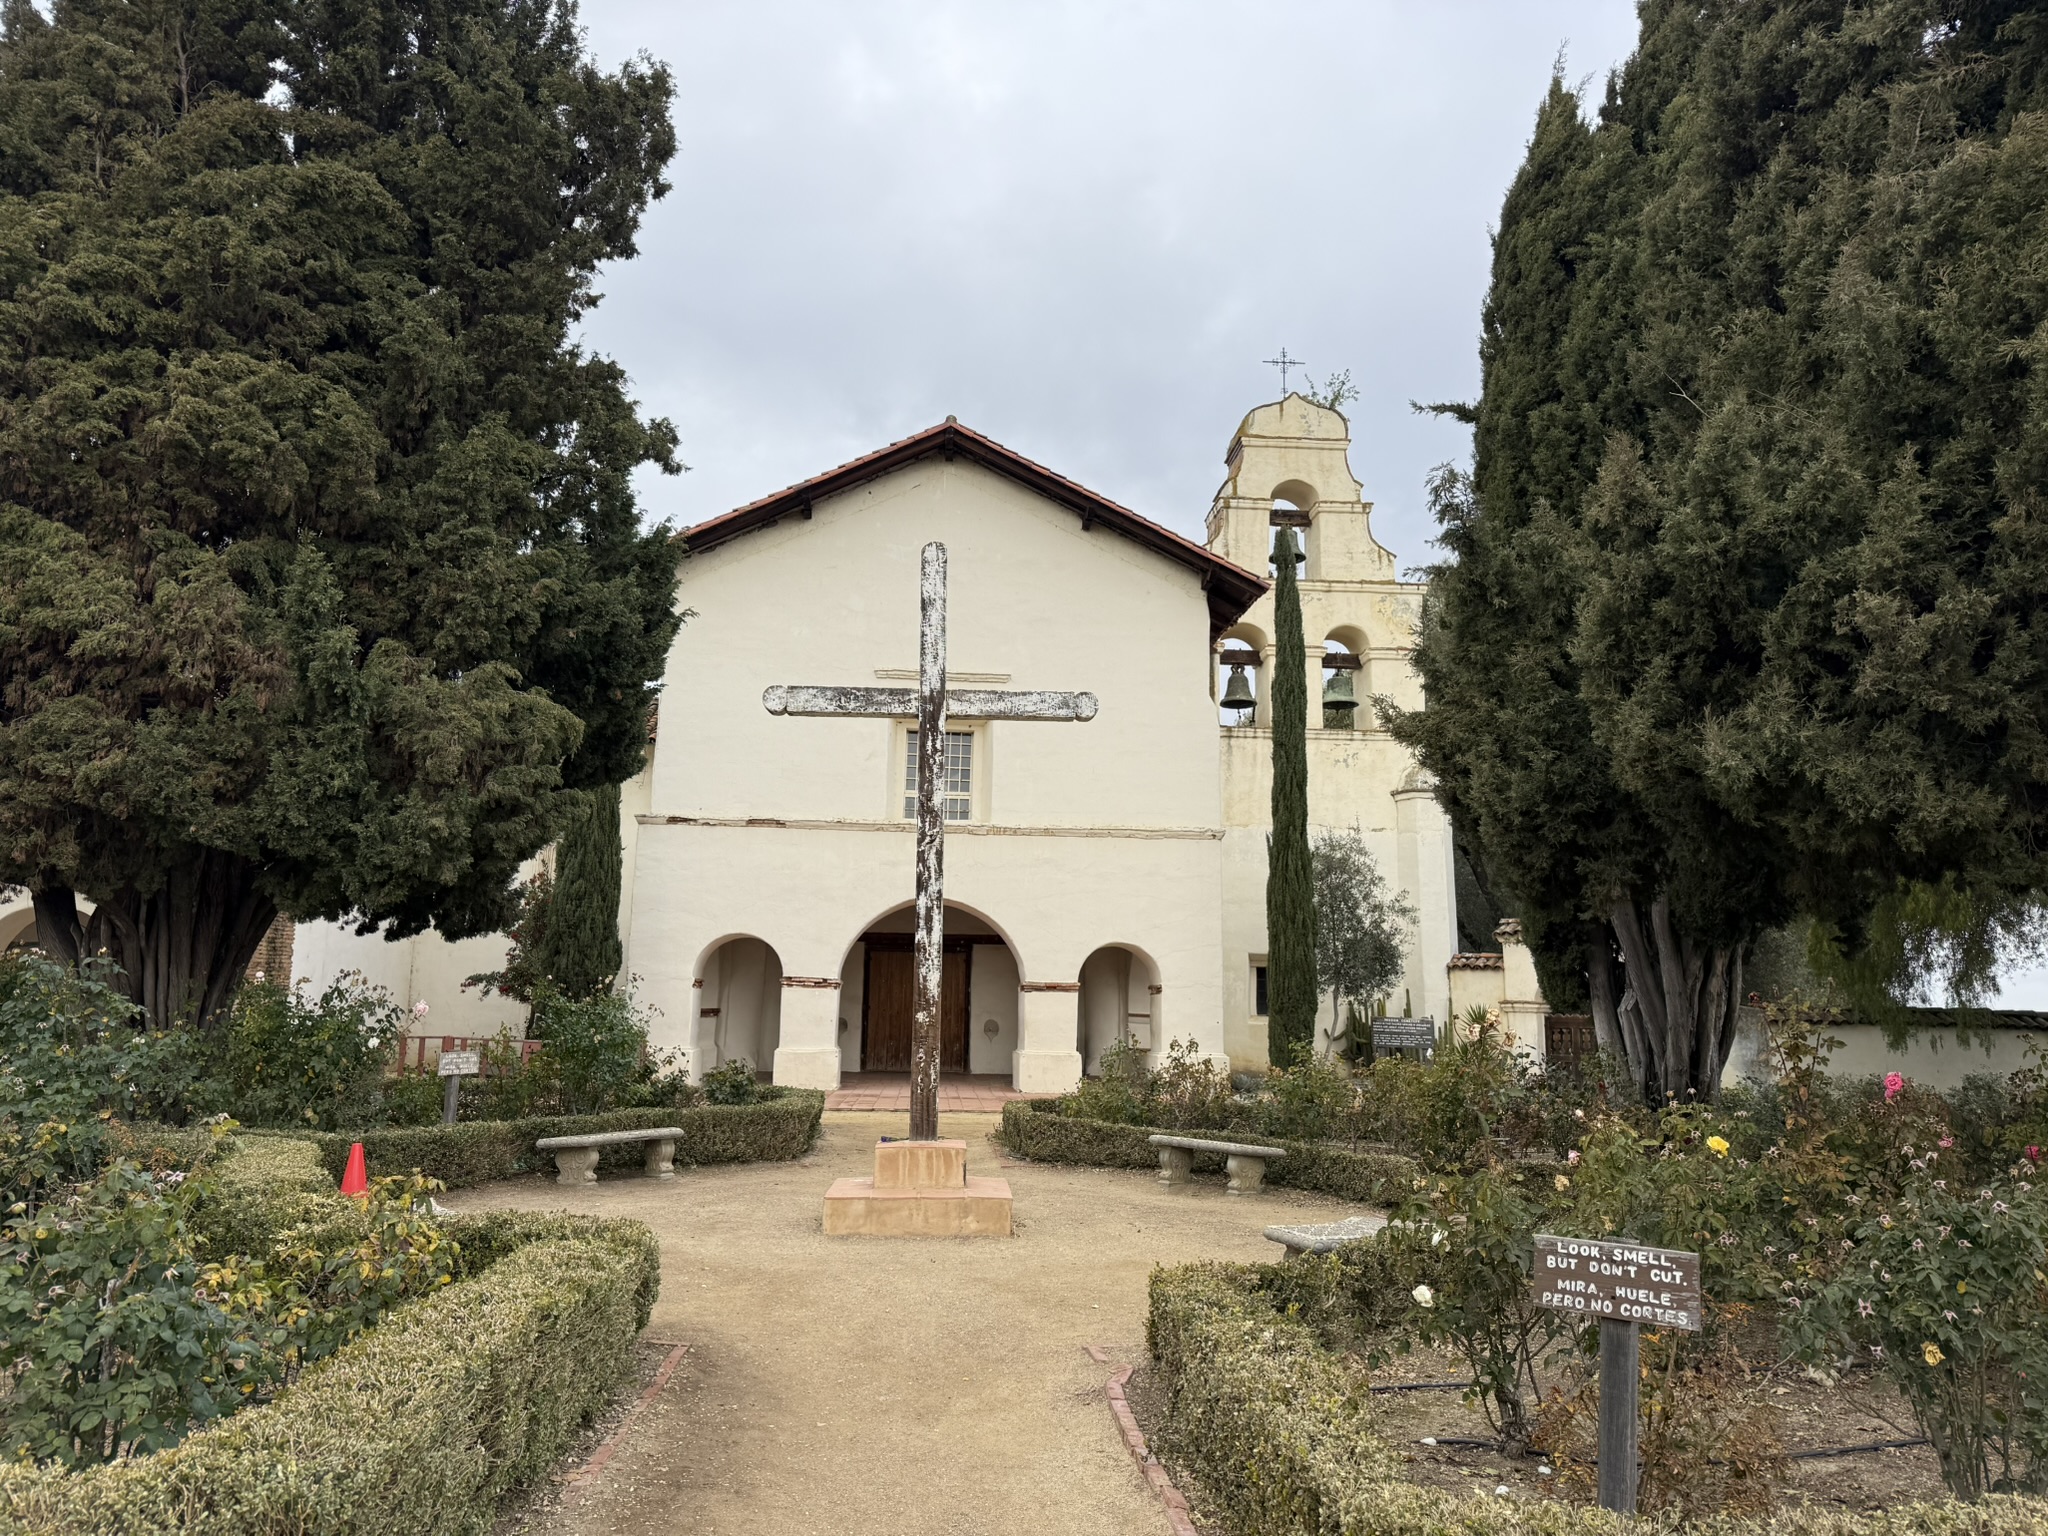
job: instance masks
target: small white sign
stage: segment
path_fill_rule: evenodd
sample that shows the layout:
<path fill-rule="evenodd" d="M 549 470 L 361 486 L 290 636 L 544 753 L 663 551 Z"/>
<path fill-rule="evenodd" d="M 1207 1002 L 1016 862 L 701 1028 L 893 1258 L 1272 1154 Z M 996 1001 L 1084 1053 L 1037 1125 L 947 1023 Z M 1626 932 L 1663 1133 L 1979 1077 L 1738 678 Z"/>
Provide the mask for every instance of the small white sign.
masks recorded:
<path fill-rule="evenodd" d="M 445 1051 L 440 1054 L 438 1070 L 440 1076 L 479 1075 L 481 1068 L 479 1051 Z"/>

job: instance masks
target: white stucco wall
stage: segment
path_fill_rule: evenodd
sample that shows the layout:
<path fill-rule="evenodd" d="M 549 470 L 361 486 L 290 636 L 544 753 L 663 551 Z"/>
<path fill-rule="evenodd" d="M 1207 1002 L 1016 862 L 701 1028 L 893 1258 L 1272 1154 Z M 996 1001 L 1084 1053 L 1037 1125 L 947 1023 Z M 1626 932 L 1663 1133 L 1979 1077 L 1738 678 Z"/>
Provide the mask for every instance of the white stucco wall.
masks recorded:
<path fill-rule="evenodd" d="M 1014 958 L 1006 945 L 979 945 L 974 946 L 970 982 L 969 1059 L 972 1074 L 1009 1075 L 1017 1045 L 1020 978 Z M 997 1028 L 992 1036 L 985 1026 L 992 1021 Z"/>
<path fill-rule="evenodd" d="M 1888 1045 L 1883 1030 L 1873 1025 L 1830 1023 L 1826 1033 L 1843 1043 L 1829 1058 L 1828 1071 L 1833 1076 L 1856 1078 L 1880 1077 L 1895 1070 L 1922 1086 L 1943 1091 L 1958 1087 L 1970 1076 L 1987 1075 L 2002 1078 L 2033 1064 L 2029 1046 L 2048 1047 L 2048 1036 L 2005 1027 L 1976 1032 L 1971 1043 L 1961 1043 L 1952 1028 L 1925 1028 L 1914 1031 L 1897 1050 Z M 1774 1071 L 1758 1016 L 1745 1008 L 1722 1082 L 1732 1085 L 1752 1078 L 1769 1079 Z"/>
<path fill-rule="evenodd" d="M 671 652 L 665 698 L 691 700 L 687 714 L 661 730 L 634 863 L 631 949 L 644 992 L 673 1031 L 704 955 L 720 940 L 744 933 L 775 945 L 785 978 L 777 1080 L 829 1086 L 851 1057 L 837 1031 L 849 949 L 864 930 L 912 896 L 912 832 L 902 817 L 903 725 L 896 721 L 772 717 L 760 697 L 774 683 L 882 685 L 916 664 L 918 552 L 932 538 L 949 549 L 949 670 L 979 686 L 1092 691 L 1101 703 L 1092 722 L 977 724 L 975 823 L 948 827 L 946 894 L 1004 936 L 1019 972 L 1015 1024 L 989 1008 L 997 982 L 974 978 L 975 1067 L 989 1061 L 983 1019 L 1015 1032 L 1008 1065 L 1020 1087 L 1063 1089 L 1078 1077 L 1078 989 L 1083 961 L 1104 944 L 1131 944 L 1153 959 L 1175 1029 L 1221 1057 L 1219 770 L 1208 678 L 1208 603 L 1194 571 L 970 462 L 932 457 L 683 561 L 677 602 L 694 611 Z M 697 1051 L 695 1033 L 682 1028 L 666 1043 Z"/>
<path fill-rule="evenodd" d="M 432 932 L 396 942 L 357 934 L 347 925 L 312 920 L 295 926 L 291 981 L 317 994 L 348 970 L 360 973 L 370 984 L 384 988 L 406 1010 L 422 999 L 430 1004 L 427 1018 L 415 1022 L 411 1032 L 424 1035 L 494 1036 L 502 1032 L 524 1035 L 524 1005 L 461 987 L 464 977 L 501 967 L 506 955 L 506 939 L 497 934 L 450 943 Z M 33 927 L 33 907 L 25 897 L 0 903 L 0 950 Z"/>
<path fill-rule="evenodd" d="M 430 1012 L 413 1023 L 410 1033 L 432 1036 L 523 1037 L 526 1011 L 524 1004 L 462 984 L 466 977 L 502 968 L 509 946 L 503 935 L 487 935 L 451 942 L 432 932 L 392 942 L 376 935 L 357 935 L 349 925 L 314 920 L 296 925 L 293 950 L 292 981 L 316 996 L 346 971 L 359 972 L 370 984 L 384 988 L 406 1009 L 425 1000 Z"/>

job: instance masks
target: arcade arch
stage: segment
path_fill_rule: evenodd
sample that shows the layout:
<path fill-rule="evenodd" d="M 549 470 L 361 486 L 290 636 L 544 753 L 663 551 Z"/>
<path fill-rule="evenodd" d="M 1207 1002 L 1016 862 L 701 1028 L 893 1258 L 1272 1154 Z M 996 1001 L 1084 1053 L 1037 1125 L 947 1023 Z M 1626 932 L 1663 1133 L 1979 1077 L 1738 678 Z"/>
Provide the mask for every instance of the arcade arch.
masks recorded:
<path fill-rule="evenodd" d="M 0 906 L 0 951 L 35 948 L 37 944 L 36 919 L 33 905 L 24 900 L 18 907 Z"/>
<path fill-rule="evenodd" d="M 765 940 L 749 935 L 730 935 L 710 945 L 700 961 L 693 987 L 697 1011 L 690 1030 L 692 1060 L 701 1072 L 744 1058 L 758 1073 L 771 1072 L 780 1035 L 783 970 L 778 953 Z"/>
<path fill-rule="evenodd" d="M 984 915 L 964 905 L 948 902 L 944 913 L 945 956 L 941 995 L 941 1075 L 1010 1076 L 1018 1039 L 1021 972 L 1016 950 L 1006 935 Z M 906 902 L 874 919 L 848 947 L 840 973 L 839 1004 L 840 1073 L 908 1073 L 913 987 L 914 906 Z"/>
<path fill-rule="evenodd" d="M 1121 1041 L 1155 1053 L 1166 1043 L 1159 970 L 1150 957 L 1134 945 L 1108 944 L 1095 949 L 1080 966 L 1076 1045 L 1081 1055 L 1084 1075 L 1100 1076 L 1103 1052 Z"/>

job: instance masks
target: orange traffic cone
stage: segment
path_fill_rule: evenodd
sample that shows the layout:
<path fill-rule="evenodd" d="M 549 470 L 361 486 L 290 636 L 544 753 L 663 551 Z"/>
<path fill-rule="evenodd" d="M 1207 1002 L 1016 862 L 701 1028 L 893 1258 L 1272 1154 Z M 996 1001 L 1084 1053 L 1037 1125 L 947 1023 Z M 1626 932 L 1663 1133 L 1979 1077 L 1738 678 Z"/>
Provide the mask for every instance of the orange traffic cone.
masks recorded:
<path fill-rule="evenodd" d="M 364 1145 L 359 1141 L 352 1145 L 341 1186 L 341 1194 L 360 1197 L 368 1195 L 368 1184 Z"/>

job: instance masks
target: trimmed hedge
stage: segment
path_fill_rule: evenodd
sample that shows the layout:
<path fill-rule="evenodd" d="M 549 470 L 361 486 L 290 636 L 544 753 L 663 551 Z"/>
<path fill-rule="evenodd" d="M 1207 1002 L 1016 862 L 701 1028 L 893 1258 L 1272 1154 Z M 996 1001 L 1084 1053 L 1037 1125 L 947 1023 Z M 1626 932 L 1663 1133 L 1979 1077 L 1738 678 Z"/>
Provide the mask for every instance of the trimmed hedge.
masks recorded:
<path fill-rule="evenodd" d="M 317 1363 L 273 1402 L 220 1420 L 162 1453 L 74 1472 L 0 1465 L 0 1533 L 243 1536 L 362 1532 L 365 1536 L 488 1531 L 505 1496 L 546 1475 L 583 1425 L 607 1404 L 659 1293 L 658 1241 L 642 1223 L 563 1214 L 488 1212 L 448 1219 L 443 1228 L 461 1247 L 457 1279 L 444 1289 L 400 1307 L 333 1355 Z M 218 1251 L 263 1252 L 286 1226 L 334 1236 L 364 1220 L 354 1201 L 341 1200 L 315 1146 L 301 1139 L 242 1137 L 223 1150 L 218 1169 L 222 1193 L 201 1213 L 204 1237 Z"/>
<path fill-rule="evenodd" d="M 554 1212 L 496 1210 L 443 1218 L 440 1227 L 460 1248 L 458 1276 L 472 1278 L 527 1247 L 550 1242 L 601 1242 L 634 1255 L 640 1279 L 635 1295 L 636 1329 L 646 1327 L 659 1293 L 661 1254 L 658 1240 L 650 1228 L 638 1221 Z"/>
<path fill-rule="evenodd" d="M 322 1164 L 319 1150 L 305 1141 L 266 1136 L 236 1137 L 221 1149 L 211 1170 L 219 1193 L 206 1199 L 195 1213 L 195 1230 L 204 1251 L 214 1259 L 237 1253 L 258 1256 L 269 1253 L 286 1228 L 306 1229 L 309 1241 L 328 1248 L 361 1235 L 366 1225 L 359 1205 L 339 1198 L 336 1181 Z"/>
<path fill-rule="evenodd" d="M 105 1151 L 107 1156 L 124 1158 L 150 1171 L 194 1171 L 210 1162 L 217 1152 L 216 1139 L 207 1127 L 176 1127 L 155 1123 L 112 1120 L 105 1125 Z"/>
<path fill-rule="evenodd" d="M 1059 1114 L 1057 1101 L 1014 1100 L 1005 1105 L 998 1137 L 1008 1149 L 1031 1160 L 1112 1167 L 1157 1169 L 1159 1152 L 1147 1140 L 1162 1129 L 1085 1119 Z M 1252 1137 L 1243 1139 L 1282 1147 L 1288 1156 L 1268 1163 L 1265 1176 L 1267 1183 L 1321 1193 L 1362 1203 L 1391 1204 L 1410 1192 L 1421 1171 L 1413 1160 L 1399 1154 L 1356 1150 L 1330 1143 L 1312 1143 Z M 1192 1164 L 1197 1173 L 1222 1173 L 1225 1160 L 1221 1154 L 1197 1153 Z M 1235 1133 L 1198 1131 L 1183 1133 L 1209 1139 L 1237 1139 Z"/>
<path fill-rule="evenodd" d="M 1399 1478 L 1397 1457 L 1369 1431 L 1369 1404 L 1348 1366 L 1321 1346 L 1309 1325 L 1274 1305 L 1262 1289 L 1282 1266 L 1206 1264 L 1153 1272 L 1147 1337 L 1166 1392 L 1160 1448 L 1192 1477 L 1233 1536 L 1605 1536 L 1684 1529 L 1705 1536 L 2044 1536 L 2048 1531 L 2048 1501 L 1998 1495 L 1975 1505 L 1949 1501 L 1901 1506 L 1862 1516 L 1798 1507 L 1759 1520 L 1719 1516 L 1680 1527 L 1666 1517 L 1627 1519 L 1591 1508 L 1551 1502 L 1457 1495 L 1418 1487 Z"/>
<path fill-rule="evenodd" d="M 634 1247 L 596 1239 L 560 1239 L 521 1246 L 482 1273 L 403 1308 L 313 1368 L 275 1402 L 237 1414 L 158 1454 L 76 1472 L 0 1467 L 0 1530 L 85 1536 L 237 1536 L 309 1532 L 397 1536 L 488 1531 L 505 1496 L 547 1475 L 581 1426 L 605 1405 L 626 1367 L 648 1285 L 647 1258 Z"/>
<path fill-rule="evenodd" d="M 331 1175 L 341 1177 L 352 1142 L 363 1141 L 371 1177 L 418 1170 L 454 1189 L 554 1168 L 552 1155 L 535 1152 L 535 1141 L 545 1137 L 674 1126 L 684 1132 L 675 1149 L 678 1164 L 694 1165 L 794 1159 L 809 1151 L 816 1138 L 825 1097 L 818 1091 L 784 1089 L 755 1104 L 618 1110 L 587 1116 L 464 1122 L 456 1125 L 372 1130 L 354 1134 L 284 1131 L 276 1134 L 316 1145 Z M 644 1159 L 644 1146 L 628 1144 L 600 1149 L 599 1168 L 638 1168 Z"/>

